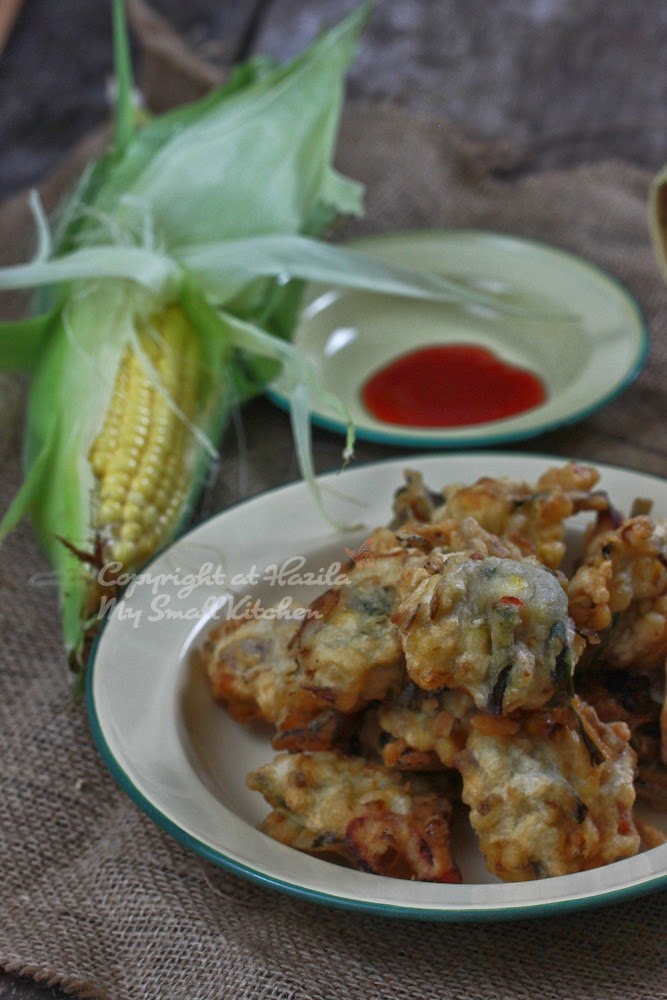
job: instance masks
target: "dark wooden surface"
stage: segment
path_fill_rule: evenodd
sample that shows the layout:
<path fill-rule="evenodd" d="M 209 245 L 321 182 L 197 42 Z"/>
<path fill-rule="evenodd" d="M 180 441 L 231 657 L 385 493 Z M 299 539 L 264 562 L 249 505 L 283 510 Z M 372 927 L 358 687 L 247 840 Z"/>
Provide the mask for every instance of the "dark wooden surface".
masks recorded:
<path fill-rule="evenodd" d="M 525 169 L 535 169 L 610 156 L 622 157 L 655 170 L 667 160 L 667 8 L 657 0 L 466 0 L 378 0 L 349 84 L 351 96 L 394 102 L 460 124 L 468 132 L 479 137 L 508 139 L 525 152 Z M 107 4 L 101 0 L 71 0 L 55 5 L 52 0 L 27 0 L 0 63 L 0 197 L 38 180 L 60 160 L 73 142 L 106 117 L 111 54 Z M 196 47 L 229 61 L 259 50 L 282 58 L 296 53 L 322 26 L 333 21 L 354 4 L 348 0 L 155 0 L 154 5 Z M 0 973 L 0 1000 L 56 1000 L 64 994 Z M 324 464 L 339 442 L 318 434 L 319 465 Z M 268 419 L 266 403 L 254 403 L 251 419 Z M 247 492 L 258 486 L 251 473 Z"/>

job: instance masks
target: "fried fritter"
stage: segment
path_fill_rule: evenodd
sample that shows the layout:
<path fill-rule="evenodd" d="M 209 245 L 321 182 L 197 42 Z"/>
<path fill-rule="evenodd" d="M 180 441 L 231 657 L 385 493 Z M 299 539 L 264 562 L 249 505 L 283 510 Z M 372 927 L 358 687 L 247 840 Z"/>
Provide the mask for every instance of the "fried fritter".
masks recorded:
<path fill-rule="evenodd" d="M 657 686 L 658 679 L 644 674 L 634 674 L 626 670 L 606 670 L 597 669 L 585 671 L 578 681 L 577 688 L 584 700 L 593 706 L 602 722 L 622 721 L 628 726 L 630 733 L 630 743 L 637 755 L 637 768 L 635 778 L 635 787 L 638 797 L 656 809 L 667 810 L 667 767 L 661 757 L 661 701 L 664 696 Z"/>
<path fill-rule="evenodd" d="M 233 718 L 244 723 L 261 720 L 273 724 L 277 731 L 272 742 L 277 749 L 324 749 L 344 745 L 357 724 L 356 718 L 346 717 L 299 687 L 298 664 L 290 650 L 290 643 L 300 622 L 259 617 L 248 621 L 238 619 L 223 622 L 209 635 L 202 652 L 202 659 L 210 681 L 213 697 L 225 705 Z"/>
<path fill-rule="evenodd" d="M 625 521 L 616 529 L 593 534 L 586 544 L 580 565 L 570 580 L 568 587 L 571 614 L 578 628 L 588 633 L 599 633 L 609 628 L 619 616 L 637 602 L 653 602 L 667 594 L 667 523 L 654 523 L 649 516 L 639 516 Z M 648 612 L 651 604 L 644 604 L 644 612 Z"/>
<path fill-rule="evenodd" d="M 452 860 L 449 847 L 449 823 L 451 808 L 448 802 L 425 777 L 405 776 L 359 758 L 324 752 L 315 754 L 282 754 L 247 777 L 249 787 L 262 793 L 274 810 L 259 828 L 274 839 L 308 853 L 334 856 L 361 870 L 392 877 L 440 882 L 460 882 L 460 875 Z"/>
<path fill-rule="evenodd" d="M 441 554 L 456 552 L 463 552 L 482 558 L 492 555 L 501 558 L 522 559 L 522 554 L 518 547 L 505 539 L 501 539 L 487 531 L 472 516 L 461 521 L 446 519 L 437 522 L 421 523 L 409 522 L 395 533 L 396 542 L 401 545 L 425 552 L 434 551 Z"/>
<path fill-rule="evenodd" d="M 608 635 L 604 635 L 599 660 L 606 665 L 618 668 L 630 668 L 638 671 L 651 673 L 663 664 L 667 655 L 667 593 L 651 598 L 633 601 L 627 610 L 618 615 L 611 627 Z"/>
<path fill-rule="evenodd" d="M 641 842 L 631 814 L 634 801 L 633 775 L 635 755 L 628 742 L 630 733 L 624 723 L 603 724 L 592 708 L 576 697 L 572 705 L 521 714 L 516 720 L 478 716 L 473 719 L 466 747 L 456 762 L 463 778 L 462 798 L 470 807 L 470 819 L 489 869 L 503 880 L 514 881 L 562 875 L 601 866 L 637 853 Z"/>
<path fill-rule="evenodd" d="M 581 564 L 567 585 L 570 612 L 577 627 L 590 643 L 585 662 L 659 677 L 665 693 L 665 663 L 667 659 L 667 521 L 654 522 L 649 516 L 641 515 L 627 520 L 615 529 L 593 534 L 588 538 Z M 661 752 L 655 760 L 667 764 L 667 693 L 662 704 L 661 733 Z M 652 779 L 662 785 L 659 766 Z M 649 769 L 646 761 L 643 772 Z"/>
<path fill-rule="evenodd" d="M 432 557 L 430 565 L 407 571 L 400 584 L 404 596 L 394 616 L 402 639 L 408 675 L 419 687 L 429 691 L 447 687 L 465 690 L 479 708 L 495 714 L 507 714 L 519 708 L 539 708 L 570 683 L 574 660 L 574 631 L 567 613 L 567 597 L 553 574 L 532 560 L 519 561 L 492 557 L 481 559 L 454 553 L 438 561 Z"/>
<path fill-rule="evenodd" d="M 415 470 L 406 469 L 404 473 L 405 484 L 394 493 L 393 508 L 394 517 L 391 526 L 394 530 L 409 521 L 426 522 L 431 521 L 434 510 L 441 506 L 444 500 L 443 493 L 430 490 L 425 484 L 421 473 Z"/>
<path fill-rule="evenodd" d="M 549 469 L 534 486 L 508 479 L 482 478 L 471 486 L 452 486 L 444 488 L 445 504 L 433 513 L 432 520 L 436 522 L 447 519 L 460 521 L 472 516 L 485 530 L 517 547 L 524 556 L 533 555 L 540 562 L 552 569 L 557 569 L 561 564 L 565 551 L 565 520 L 577 512 L 588 510 L 599 512 L 607 510 L 610 506 L 608 497 L 603 491 L 592 491 L 599 478 L 597 471 L 591 467 L 570 463 L 562 467 Z"/>
<path fill-rule="evenodd" d="M 408 683 L 396 696 L 381 703 L 366 722 L 361 739 L 365 749 L 376 751 L 388 768 L 409 771 L 434 771 L 453 766 L 454 757 L 464 748 L 471 716 L 475 710 L 474 701 L 462 690 L 423 691 L 413 683 Z"/>
<path fill-rule="evenodd" d="M 405 470 L 406 486 L 397 491 L 394 500 L 394 519 L 391 526 L 400 536 L 411 532 L 433 547 L 443 547 L 450 551 L 470 550 L 467 543 L 457 545 L 452 533 L 466 521 L 473 520 L 498 544 L 503 543 L 509 550 L 484 553 L 510 558 L 532 555 L 549 568 L 556 569 L 560 566 L 565 550 L 565 520 L 578 512 L 588 510 L 596 512 L 599 520 L 610 512 L 611 506 L 606 493 L 592 489 L 600 477 L 594 468 L 568 462 L 565 466 L 548 469 L 535 486 L 509 479 L 482 478 L 472 485 L 449 485 L 438 493 L 425 486 L 421 474 L 412 470 Z"/>
<path fill-rule="evenodd" d="M 292 620 L 275 620 L 259 617 L 248 621 L 240 619 L 225 621 L 216 627 L 205 642 L 202 655 L 214 698 L 226 705 L 232 717 L 243 723 L 261 719 L 275 724 L 283 709 L 286 698 L 295 688 L 296 662 L 289 650 L 289 644 L 301 622 Z"/>
<path fill-rule="evenodd" d="M 404 568 L 408 550 L 398 549 L 375 557 L 372 562 L 356 565 L 347 573 L 347 583 L 327 591 L 311 605 L 311 611 L 316 611 L 318 616 L 304 621 L 290 644 L 290 652 L 299 663 L 299 684 L 326 704 L 344 712 L 356 712 L 371 701 L 382 699 L 388 692 L 399 689 L 404 673 L 404 659 L 399 635 L 391 617 L 397 602 L 397 585 Z"/>

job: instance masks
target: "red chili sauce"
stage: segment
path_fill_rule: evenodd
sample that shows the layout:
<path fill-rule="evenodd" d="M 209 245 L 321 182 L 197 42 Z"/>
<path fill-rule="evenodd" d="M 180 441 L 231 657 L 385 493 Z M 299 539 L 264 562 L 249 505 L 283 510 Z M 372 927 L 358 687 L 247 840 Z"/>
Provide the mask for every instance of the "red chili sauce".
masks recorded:
<path fill-rule="evenodd" d="M 376 419 L 392 424 L 432 428 L 460 427 L 483 423 L 515 415 L 540 405 L 546 398 L 545 386 L 540 379 L 530 372 L 505 362 L 485 348 L 460 344 L 424 347 L 401 356 L 371 376 L 362 388 L 362 399 L 365 406 Z"/>

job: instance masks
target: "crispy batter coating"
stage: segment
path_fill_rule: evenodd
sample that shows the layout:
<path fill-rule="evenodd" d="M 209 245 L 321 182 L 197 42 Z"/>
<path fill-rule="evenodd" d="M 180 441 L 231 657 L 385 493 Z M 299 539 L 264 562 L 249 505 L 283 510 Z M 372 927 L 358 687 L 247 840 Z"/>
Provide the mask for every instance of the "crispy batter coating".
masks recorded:
<path fill-rule="evenodd" d="M 362 735 L 362 744 L 366 737 L 364 748 L 370 752 L 375 751 L 388 768 L 409 771 L 436 771 L 453 766 L 454 759 L 465 745 L 471 716 L 475 710 L 474 701 L 462 690 L 424 691 L 410 682 L 393 698 L 384 700 L 367 720 Z"/>
<path fill-rule="evenodd" d="M 431 566 L 406 571 L 400 586 L 404 596 L 394 616 L 402 638 L 408 675 L 420 687 L 428 691 L 448 687 L 464 690 L 480 709 L 496 714 L 507 714 L 519 708 L 539 708 L 570 682 L 574 657 L 574 632 L 567 614 L 567 599 L 561 585 L 551 572 L 533 561 L 520 561 L 490 557 L 483 560 L 455 554 L 431 562 Z"/>
<path fill-rule="evenodd" d="M 474 717 L 467 746 L 457 760 L 463 779 L 463 799 L 470 807 L 470 819 L 489 869 L 505 881 L 518 881 L 541 877 L 562 875 L 596 867 L 636 854 L 641 843 L 631 814 L 635 796 L 633 785 L 634 754 L 628 742 L 629 732 L 624 723 L 602 724 L 593 709 L 577 698 L 571 706 L 526 713 L 516 720 Z"/>
<path fill-rule="evenodd" d="M 596 533 L 589 537 L 584 550 L 580 566 L 571 579 L 569 589 L 573 617 L 577 627 L 594 632 L 603 630 L 611 625 L 613 616 L 628 609 L 632 602 L 653 599 L 667 592 L 667 522 L 654 523 L 650 517 L 643 515 L 625 520 L 617 529 Z"/>
<path fill-rule="evenodd" d="M 444 498 L 443 493 L 430 490 L 425 484 L 421 473 L 415 470 L 408 469 L 404 471 L 405 484 L 394 493 L 393 510 L 394 516 L 391 527 L 395 529 L 408 521 L 425 522 L 431 521 L 434 510 L 442 505 Z"/>
<path fill-rule="evenodd" d="M 452 860 L 449 848 L 449 820 L 452 807 L 424 777 L 407 777 L 362 759 L 324 752 L 316 754 L 282 754 L 250 775 L 248 781 L 249 787 L 262 793 L 274 810 L 260 827 L 265 833 L 285 844 L 313 854 L 332 855 L 359 869 L 391 877 L 441 882 L 460 882 L 460 875 Z"/>
<path fill-rule="evenodd" d="M 203 649 L 203 660 L 211 685 L 213 697 L 226 705 L 231 715 L 240 722 L 247 722 L 259 719 L 275 723 L 281 714 L 286 698 L 294 688 L 297 665 L 293 655 L 289 651 L 289 644 L 300 622 L 289 620 L 277 621 L 259 617 L 248 621 L 238 619 L 221 622 L 208 637 Z"/>
<path fill-rule="evenodd" d="M 662 765 L 667 765 L 667 695 L 665 691 L 664 674 L 667 657 L 667 521 L 652 521 L 646 514 L 629 518 L 616 528 L 590 534 L 587 539 L 581 564 L 567 585 L 570 613 L 578 629 L 592 643 L 585 662 L 648 674 L 660 673 L 663 695 L 660 735 L 661 750 L 652 765 L 648 760 L 642 763 L 638 784 L 644 797 L 654 796 L 661 800 L 667 793 L 667 775 L 662 774 Z"/>
<path fill-rule="evenodd" d="M 622 721 L 628 726 L 630 733 L 630 743 L 637 755 L 637 766 L 635 778 L 635 787 L 638 798 L 659 810 L 667 811 L 667 765 L 661 758 L 661 707 L 664 697 L 664 684 L 660 684 L 661 678 L 644 674 L 634 674 L 626 670 L 606 670 L 597 669 L 585 671 L 578 680 L 578 690 L 584 700 L 592 705 L 603 722 Z"/>
<path fill-rule="evenodd" d="M 310 606 L 319 613 L 317 617 L 303 622 L 289 646 L 299 665 L 299 680 L 301 687 L 316 695 L 321 701 L 343 712 L 355 712 L 374 700 L 382 699 L 388 692 L 399 688 L 404 672 L 404 659 L 399 635 L 391 617 L 397 602 L 397 585 L 405 566 L 406 550 L 400 548 L 375 557 L 372 562 L 356 565 L 349 571 L 346 584 L 328 590 Z"/>
<path fill-rule="evenodd" d="M 446 519 L 435 522 L 423 523 L 409 522 L 396 531 L 395 538 L 398 544 L 428 553 L 434 550 L 439 553 L 463 552 L 482 558 L 492 555 L 502 558 L 522 559 L 522 554 L 518 547 L 505 539 L 501 539 L 486 530 L 472 517 L 468 517 L 461 521 Z"/>
<path fill-rule="evenodd" d="M 625 612 L 621 613 L 611 627 L 609 636 L 604 636 L 601 653 L 602 663 L 619 668 L 630 667 L 646 672 L 651 672 L 663 663 L 667 654 L 667 593 L 657 597 L 634 601 Z"/>
<path fill-rule="evenodd" d="M 451 484 L 438 493 L 425 486 L 421 474 L 413 470 L 405 470 L 406 486 L 398 490 L 394 499 L 394 519 L 391 527 L 400 534 L 413 533 L 434 546 L 444 547 L 449 551 L 469 550 L 469 544 L 458 545 L 450 538 L 452 530 L 471 518 L 490 536 L 509 547 L 510 551 L 489 553 L 511 558 L 532 555 L 545 565 L 553 569 L 560 567 L 565 551 L 565 520 L 574 514 L 586 510 L 595 511 L 600 519 L 612 510 L 607 494 L 593 489 L 599 478 L 597 471 L 589 466 L 569 463 L 563 466 L 548 469 L 534 486 L 507 478 L 495 479 L 485 476 L 472 485 Z"/>
<path fill-rule="evenodd" d="M 592 643 L 585 661 L 601 666 L 659 675 L 663 692 L 662 711 L 660 722 L 660 752 L 652 764 L 648 759 L 642 762 L 637 784 L 643 796 L 663 801 L 667 798 L 667 784 L 660 765 L 667 765 L 667 697 L 665 681 L 665 664 L 667 660 L 667 521 L 655 522 L 645 514 L 627 519 L 616 528 L 590 535 L 587 541 L 582 562 L 567 585 L 570 611 L 576 626 Z"/>
<path fill-rule="evenodd" d="M 516 546 L 524 556 L 533 555 L 543 564 L 553 569 L 560 567 L 565 552 L 564 521 L 575 513 L 586 510 L 605 511 L 609 508 L 609 500 L 605 493 L 592 491 L 599 478 L 597 471 L 591 467 L 569 463 L 563 467 L 548 469 L 535 486 L 508 479 L 482 478 L 471 486 L 451 486 L 444 489 L 445 505 L 433 513 L 432 520 L 475 518 L 485 530 Z"/>
<path fill-rule="evenodd" d="M 300 687 L 296 660 L 290 649 L 290 643 L 300 623 L 293 620 L 274 620 L 260 617 L 249 621 L 233 620 L 222 622 L 209 636 L 202 651 L 202 659 L 210 681 L 213 697 L 225 705 L 232 717 L 241 722 L 266 721 L 277 727 L 273 742 L 276 749 L 327 749 L 334 746 L 344 746 L 357 726 L 358 720 L 344 715 Z"/>

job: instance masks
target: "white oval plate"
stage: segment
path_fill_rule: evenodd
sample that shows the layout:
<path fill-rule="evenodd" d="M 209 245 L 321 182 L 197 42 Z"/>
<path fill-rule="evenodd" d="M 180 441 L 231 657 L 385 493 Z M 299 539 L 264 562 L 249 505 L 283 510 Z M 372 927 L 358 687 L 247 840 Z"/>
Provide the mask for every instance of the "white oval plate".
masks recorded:
<path fill-rule="evenodd" d="M 89 672 L 88 703 L 93 732 L 104 759 L 124 789 L 156 822 L 182 843 L 217 863 L 262 883 L 311 899 L 340 906 L 425 919 L 494 919 L 602 903 L 653 889 L 667 882 L 667 845 L 592 871 L 532 882 L 502 885 L 486 871 L 471 834 L 457 835 L 456 856 L 467 884 L 449 885 L 403 881 L 354 871 L 299 853 L 272 840 L 254 828 L 268 810 L 261 796 L 245 788 L 246 773 L 273 756 L 267 732 L 235 723 L 210 696 L 195 653 L 217 604 L 233 601 L 237 609 L 246 594 L 268 606 L 285 594 L 310 602 L 325 586 L 279 584 L 278 571 L 321 574 L 345 558 L 344 548 L 361 542 L 371 527 L 389 520 L 392 494 L 401 483 L 405 465 L 421 469 L 432 486 L 503 475 L 534 481 L 548 465 L 564 459 L 482 453 L 392 460 L 322 477 L 321 482 L 331 512 L 346 523 L 363 521 L 365 526 L 350 537 L 327 529 L 302 482 L 268 492 L 228 510 L 200 526 L 158 557 L 116 608 L 92 654 Z M 603 466 L 603 484 L 619 507 L 627 509 L 636 495 L 654 499 L 657 513 L 667 514 L 667 482 L 648 476 Z"/>
<path fill-rule="evenodd" d="M 359 437 L 382 443 L 420 448 L 463 448 L 523 439 L 586 417 L 618 395 L 634 379 L 644 363 L 648 347 L 648 329 L 638 303 L 618 281 L 588 261 L 566 251 L 524 239 L 471 230 L 452 230 L 392 234 L 369 238 L 350 244 L 391 263 L 443 274 L 517 305 L 538 304 L 547 312 L 556 310 L 580 317 L 580 327 L 548 327 L 491 316 L 485 308 L 474 309 L 343 289 L 311 285 L 294 342 L 315 365 L 325 387 L 340 397 L 354 421 Z M 546 403 L 512 417 L 467 427 L 433 430 L 389 424 L 375 419 L 362 404 L 360 390 L 369 376 L 395 358 L 421 346 L 461 343 L 486 347 L 507 362 L 535 373 L 547 387 Z M 319 402 L 312 416 L 316 424 L 341 433 L 347 431 L 338 414 Z M 279 375 L 268 389 L 268 396 L 283 409 L 289 408 L 288 393 Z"/>

